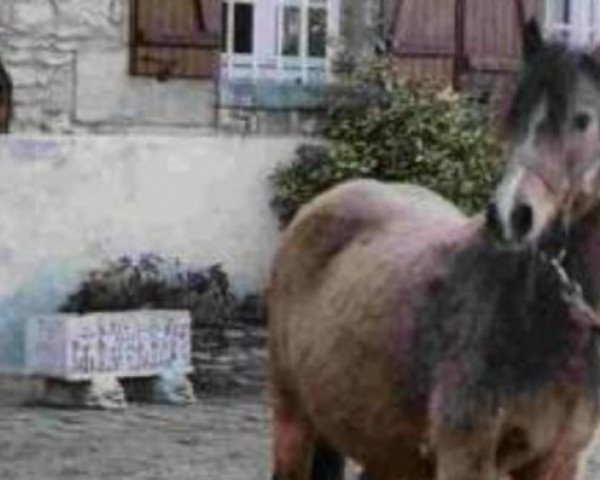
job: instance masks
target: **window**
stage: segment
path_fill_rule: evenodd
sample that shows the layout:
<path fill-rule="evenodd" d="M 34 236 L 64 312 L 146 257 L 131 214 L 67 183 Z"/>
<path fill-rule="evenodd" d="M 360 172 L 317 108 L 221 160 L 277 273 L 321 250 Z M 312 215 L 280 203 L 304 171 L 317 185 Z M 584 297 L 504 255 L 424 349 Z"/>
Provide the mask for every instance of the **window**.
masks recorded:
<path fill-rule="evenodd" d="M 245 84 L 255 80 L 263 80 L 267 82 L 289 83 L 324 84 L 328 75 L 328 38 L 337 36 L 340 13 L 340 0 L 222 0 L 222 26 L 224 33 L 221 48 L 221 82 L 226 83 L 230 81 Z M 270 94 L 274 91 L 266 89 Z"/>
<path fill-rule="evenodd" d="M 324 58 L 326 55 L 327 29 L 327 12 L 325 8 L 308 8 L 308 56 Z"/>
<path fill-rule="evenodd" d="M 545 25 L 547 33 L 551 37 L 576 46 L 588 46 L 597 43 L 600 39 L 600 4 L 595 0 L 545 0 Z"/>
<path fill-rule="evenodd" d="M 224 32 L 222 50 L 224 53 L 237 54 L 252 54 L 254 51 L 254 12 L 255 8 L 254 4 L 249 1 L 241 1 L 223 0 L 222 9 L 223 14 L 222 21 Z M 230 11 L 234 14 L 230 18 Z"/>
<path fill-rule="evenodd" d="M 221 13 L 219 0 L 131 0 L 130 55 L 130 71 L 132 75 L 154 76 L 161 80 L 176 77 L 209 78 L 214 76 L 218 69 L 220 17 Z"/>
<path fill-rule="evenodd" d="M 288 57 L 302 57 L 325 58 L 327 46 L 327 6 L 326 2 L 303 0 L 280 0 L 282 12 L 280 16 L 281 28 L 281 39 L 279 47 L 279 54 Z"/>
<path fill-rule="evenodd" d="M 300 83 L 323 83 L 327 76 L 327 68 L 326 64 L 328 32 L 332 2 L 325 0 L 275 0 L 279 5 L 277 18 L 278 28 L 277 54 L 280 58 L 279 65 L 280 72 L 279 77 L 282 81 Z"/>
<path fill-rule="evenodd" d="M 254 6 L 250 4 L 236 3 L 234 7 L 234 25 L 233 48 L 233 52 L 236 53 L 249 54 L 253 52 L 254 10 Z"/>
<path fill-rule="evenodd" d="M 301 19 L 301 11 L 299 7 L 291 6 L 285 6 L 283 9 L 283 19 L 282 34 L 281 55 L 286 56 L 298 56 L 300 53 Z"/>
<path fill-rule="evenodd" d="M 226 53 L 228 50 L 228 36 L 227 34 L 228 30 L 229 8 L 229 2 L 223 1 L 221 6 L 222 10 L 221 15 L 221 33 L 222 31 L 221 40 L 221 52 Z"/>

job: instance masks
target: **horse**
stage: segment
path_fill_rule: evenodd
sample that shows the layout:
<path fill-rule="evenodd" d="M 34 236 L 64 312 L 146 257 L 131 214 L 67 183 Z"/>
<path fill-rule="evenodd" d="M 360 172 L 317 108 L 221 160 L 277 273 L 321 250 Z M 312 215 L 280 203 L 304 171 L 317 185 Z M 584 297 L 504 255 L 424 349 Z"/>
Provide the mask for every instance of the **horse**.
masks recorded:
<path fill-rule="evenodd" d="M 597 342 L 600 275 L 600 65 L 593 52 L 576 51 L 542 39 L 537 23 L 530 21 L 523 32 L 523 65 L 507 120 L 506 169 L 485 213 L 468 218 L 442 197 L 418 186 L 384 184 L 375 180 L 355 180 L 336 186 L 305 205 L 282 234 L 266 290 L 270 373 L 273 410 L 273 480 L 331 480 L 343 478 L 345 458 L 351 458 L 363 467 L 365 478 L 375 480 L 573 480 L 597 424 L 599 412 L 600 360 Z"/>

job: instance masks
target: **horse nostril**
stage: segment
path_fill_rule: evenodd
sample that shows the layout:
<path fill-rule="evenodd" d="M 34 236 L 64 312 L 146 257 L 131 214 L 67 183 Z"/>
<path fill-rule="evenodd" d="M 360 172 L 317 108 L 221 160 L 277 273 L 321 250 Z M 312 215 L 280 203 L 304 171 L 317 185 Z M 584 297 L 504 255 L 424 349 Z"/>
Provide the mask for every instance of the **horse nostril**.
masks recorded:
<path fill-rule="evenodd" d="M 525 237 L 530 231 L 533 225 L 533 210 L 529 205 L 521 203 L 516 205 L 511 214 L 511 226 L 514 236 L 519 240 Z"/>
<path fill-rule="evenodd" d="M 492 202 L 488 204 L 486 212 L 486 227 L 491 233 L 497 237 L 501 237 L 502 230 L 499 216 L 497 207 L 495 203 Z"/>

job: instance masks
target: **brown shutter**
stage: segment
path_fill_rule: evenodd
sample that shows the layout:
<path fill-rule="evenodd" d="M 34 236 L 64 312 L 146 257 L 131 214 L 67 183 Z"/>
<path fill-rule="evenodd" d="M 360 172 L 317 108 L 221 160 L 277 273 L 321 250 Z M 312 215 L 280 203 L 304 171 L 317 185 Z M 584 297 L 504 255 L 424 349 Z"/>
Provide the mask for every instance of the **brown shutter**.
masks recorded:
<path fill-rule="evenodd" d="M 173 77 L 210 78 L 216 74 L 219 63 L 220 11 L 220 0 L 130 0 L 132 20 L 130 69 L 132 74 L 137 75 L 154 76 L 164 80 Z"/>
<path fill-rule="evenodd" d="M 444 85 L 449 84 L 453 81 L 454 58 L 454 22 L 455 0 L 388 0 L 386 17 L 390 23 L 388 33 L 391 37 L 392 49 L 395 66 L 399 75 L 423 82 Z"/>
<path fill-rule="evenodd" d="M 464 0 L 464 32 L 456 31 L 458 26 L 455 22 L 455 10 L 458 0 L 385 0 L 389 19 L 388 31 L 393 35 L 393 51 L 399 72 L 403 75 L 421 80 L 430 79 L 449 82 L 453 76 L 453 71 L 456 67 L 457 42 L 461 36 L 464 40 L 464 52 L 470 61 L 460 73 L 485 72 L 494 75 L 507 76 L 516 68 L 520 54 L 521 32 L 519 13 L 519 7 L 522 7 L 522 15 L 526 18 L 534 14 L 537 4 L 536 0 Z"/>

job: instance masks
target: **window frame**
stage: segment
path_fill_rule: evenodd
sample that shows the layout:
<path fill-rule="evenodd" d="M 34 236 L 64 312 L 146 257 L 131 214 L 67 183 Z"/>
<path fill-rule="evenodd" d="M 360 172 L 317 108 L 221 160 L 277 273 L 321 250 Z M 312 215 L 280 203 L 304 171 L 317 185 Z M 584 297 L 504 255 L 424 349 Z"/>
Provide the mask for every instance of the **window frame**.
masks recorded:
<path fill-rule="evenodd" d="M 222 54 L 230 56 L 250 56 L 254 55 L 255 47 L 255 42 L 254 38 L 256 25 L 256 0 L 222 0 L 222 4 L 227 4 L 228 15 L 227 16 L 227 21 L 224 25 L 226 30 L 222 32 L 223 38 L 223 46 L 226 47 L 221 50 Z M 252 5 L 253 9 L 252 32 L 252 48 L 250 53 L 237 53 L 234 51 L 235 41 L 235 4 L 247 4 Z"/>
<path fill-rule="evenodd" d="M 222 22 L 226 27 L 223 33 L 221 49 L 221 81 L 250 82 L 263 80 L 273 82 L 312 84 L 324 84 L 333 81 L 331 62 L 333 51 L 330 39 L 339 37 L 341 9 L 341 0 L 222 0 L 229 13 L 227 20 Z M 254 5 L 254 48 L 251 54 L 237 53 L 233 52 L 234 20 L 232 13 L 235 3 L 250 3 Z M 283 8 L 289 6 L 300 8 L 300 43 L 298 55 L 282 55 L 283 41 Z M 309 37 L 308 26 L 310 9 L 322 9 L 324 13 L 324 56 L 309 55 Z"/>
<path fill-rule="evenodd" d="M 286 8 L 295 7 L 300 9 L 300 30 L 299 53 L 297 56 L 303 58 L 322 59 L 324 60 L 328 58 L 328 50 L 327 39 L 329 35 L 330 25 L 329 27 L 330 5 L 327 0 L 277 0 L 277 29 L 276 52 L 278 56 L 289 57 L 293 55 L 284 55 L 282 51 L 284 35 L 284 12 Z M 325 12 L 325 26 L 326 30 L 325 39 L 325 54 L 322 56 L 311 56 L 309 50 L 309 26 L 310 10 L 321 10 Z"/>
<path fill-rule="evenodd" d="M 590 46 L 600 41 L 600 7 L 595 0 L 544 0 L 544 23 L 546 34 L 551 37 L 572 45 L 579 46 Z M 555 13 L 559 12 L 560 19 L 557 19 Z"/>
<path fill-rule="evenodd" d="M 299 81 L 304 84 L 316 82 L 310 80 L 312 72 L 322 72 L 324 77 L 321 81 L 317 79 L 316 83 L 324 83 L 332 77 L 329 67 L 329 61 L 331 54 L 328 40 L 332 35 L 330 19 L 331 13 L 331 2 L 327 0 L 277 0 L 276 11 L 276 21 L 277 29 L 275 46 L 278 69 L 284 79 L 288 75 L 288 81 Z M 324 56 L 309 56 L 309 13 L 310 9 L 320 9 L 325 11 L 326 24 L 325 41 L 325 51 Z M 284 37 L 284 10 L 290 7 L 297 7 L 300 11 L 300 22 L 299 55 L 283 55 Z M 294 75 L 293 70 L 299 71 L 299 75 Z"/>
<path fill-rule="evenodd" d="M 314 5 L 309 4 L 307 8 L 306 15 L 307 16 L 306 23 L 306 34 L 307 38 L 306 47 L 306 57 L 311 58 L 327 59 L 328 55 L 328 27 L 330 11 L 326 2 L 324 4 Z M 310 29 L 310 19 L 311 11 L 321 11 L 325 12 L 325 26 L 324 24 L 325 29 L 324 48 L 323 55 L 311 55 L 311 47 L 310 42 L 311 38 Z"/>

